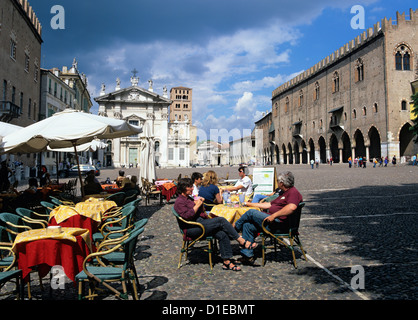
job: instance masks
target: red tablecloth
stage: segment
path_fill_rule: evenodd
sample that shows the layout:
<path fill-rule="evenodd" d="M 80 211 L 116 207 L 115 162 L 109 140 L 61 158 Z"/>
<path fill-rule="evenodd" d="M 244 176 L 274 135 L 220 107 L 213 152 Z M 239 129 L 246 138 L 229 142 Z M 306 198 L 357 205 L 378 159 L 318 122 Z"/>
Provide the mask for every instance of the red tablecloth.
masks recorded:
<path fill-rule="evenodd" d="M 161 191 L 163 196 L 165 196 L 167 201 L 170 201 L 171 197 L 175 194 L 177 190 L 177 186 L 173 185 L 170 184 L 169 190 L 164 184 L 162 185 L 160 185 L 156 186 L 157 189 Z"/>
<path fill-rule="evenodd" d="M 123 189 L 119 187 L 115 184 L 103 184 L 101 185 L 105 192 L 112 194 L 123 191 L 121 190 Z"/>
<path fill-rule="evenodd" d="M 100 223 L 88 217 L 80 215 L 74 215 L 59 224 L 58 225 L 56 221 L 54 216 L 51 218 L 48 224 L 50 226 L 55 226 L 60 225 L 58 226 L 64 227 L 79 228 L 83 228 L 89 230 L 91 239 L 93 234 L 94 233 L 98 232 Z"/>
<path fill-rule="evenodd" d="M 85 258 L 90 252 L 90 251 L 86 243 L 81 236 L 76 236 L 77 241 L 49 239 L 39 240 L 17 244 L 16 249 L 18 256 L 18 267 L 23 271 L 23 278 L 26 283 L 29 279 L 28 277 L 33 267 L 37 266 L 40 277 L 45 277 L 53 266 L 62 266 L 65 273 L 69 279 L 75 282 L 75 277 L 79 272 L 83 270 L 82 265 Z"/>

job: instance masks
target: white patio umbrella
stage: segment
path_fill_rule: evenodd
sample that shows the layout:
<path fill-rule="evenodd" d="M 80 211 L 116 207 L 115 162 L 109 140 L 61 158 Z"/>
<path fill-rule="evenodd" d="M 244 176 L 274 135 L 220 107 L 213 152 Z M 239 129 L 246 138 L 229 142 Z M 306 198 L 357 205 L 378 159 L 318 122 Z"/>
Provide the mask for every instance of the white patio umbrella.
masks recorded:
<path fill-rule="evenodd" d="M 22 127 L 4 122 L 0 121 L 0 141 L 5 136 L 15 132 L 21 129 L 22 129 Z"/>
<path fill-rule="evenodd" d="M 139 184 L 142 188 L 142 177 L 150 181 L 156 179 L 155 162 L 155 152 L 154 147 L 155 143 L 154 138 L 151 134 L 151 131 L 148 124 L 145 124 L 143 133 L 140 137 L 141 144 L 140 149 L 140 161 L 139 180 Z"/>
<path fill-rule="evenodd" d="M 57 113 L 52 116 L 4 137 L 1 147 L 1 154 L 8 153 L 33 153 L 45 151 L 48 146 L 52 149 L 57 149 L 73 147 L 76 155 L 77 164 L 79 165 L 78 156 L 77 146 L 85 144 L 90 142 L 94 139 L 113 139 L 137 134 L 142 132 L 142 128 L 130 124 L 123 120 L 114 119 L 95 115 L 82 112 L 71 109 L 67 109 L 62 112 Z M 79 179 L 82 186 L 82 180 L 79 166 Z M 83 188 L 82 193 L 84 197 Z"/>

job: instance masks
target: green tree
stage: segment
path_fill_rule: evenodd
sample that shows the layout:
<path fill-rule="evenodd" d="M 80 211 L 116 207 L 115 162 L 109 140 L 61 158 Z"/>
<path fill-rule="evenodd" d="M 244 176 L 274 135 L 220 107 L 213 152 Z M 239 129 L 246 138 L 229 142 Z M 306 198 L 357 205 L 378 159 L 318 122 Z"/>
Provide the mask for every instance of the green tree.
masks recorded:
<path fill-rule="evenodd" d="M 414 121 L 413 119 L 414 124 L 410 129 L 414 134 L 418 136 L 418 93 L 417 91 L 413 96 L 412 94 L 413 106 L 411 112 L 415 117 Z M 417 137 L 415 141 L 415 143 L 418 143 L 418 137 Z"/>

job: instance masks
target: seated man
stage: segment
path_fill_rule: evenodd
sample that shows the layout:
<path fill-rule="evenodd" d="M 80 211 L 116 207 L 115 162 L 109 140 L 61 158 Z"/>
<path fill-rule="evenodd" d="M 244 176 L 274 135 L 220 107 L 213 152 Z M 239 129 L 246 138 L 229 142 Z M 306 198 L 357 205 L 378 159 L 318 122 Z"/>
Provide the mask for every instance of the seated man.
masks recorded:
<path fill-rule="evenodd" d="M 303 200 L 302 196 L 294 186 L 294 175 L 288 171 L 279 174 L 278 177 L 279 187 L 281 191 L 279 197 L 271 202 L 263 203 L 245 203 L 246 206 L 259 208 L 263 210 L 268 210 L 268 213 L 259 211 L 254 209 L 249 210 L 236 222 L 234 226 L 237 231 L 242 231 L 243 238 L 253 243 L 258 233 L 262 231 L 262 224 L 264 220 L 267 220 L 269 230 L 273 232 L 279 231 L 280 233 L 284 233 L 288 232 L 289 228 L 287 216 L 293 214 L 297 209 L 299 205 Z M 242 263 L 252 265 L 255 261 L 253 249 L 241 249 L 242 258 L 241 259 Z"/>
<path fill-rule="evenodd" d="M 235 186 L 231 187 L 225 187 L 221 188 L 223 192 L 224 191 L 226 190 L 229 191 L 240 191 L 244 193 L 247 197 L 253 193 L 252 182 L 250 178 L 245 174 L 245 167 L 239 167 L 238 172 L 239 170 L 239 175 L 240 179 L 236 182 Z"/>

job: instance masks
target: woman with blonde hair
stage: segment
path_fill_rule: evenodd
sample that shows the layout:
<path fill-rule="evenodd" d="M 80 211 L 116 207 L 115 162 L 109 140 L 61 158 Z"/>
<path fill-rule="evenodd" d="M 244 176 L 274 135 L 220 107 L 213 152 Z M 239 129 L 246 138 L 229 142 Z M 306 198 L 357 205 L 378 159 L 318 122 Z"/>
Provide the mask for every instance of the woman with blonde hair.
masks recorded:
<path fill-rule="evenodd" d="M 220 190 L 217 185 L 218 183 L 218 179 L 217 175 L 214 171 L 210 170 L 204 174 L 203 180 L 201 186 L 199 190 L 199 196 L 205 199 L 204 204 L 205 202 L 205 210 L 210 211 L 212 206 L 207 206 L 206 204 L 212 205 L 217 204 L 222 204 L 222 196 Z"/>

